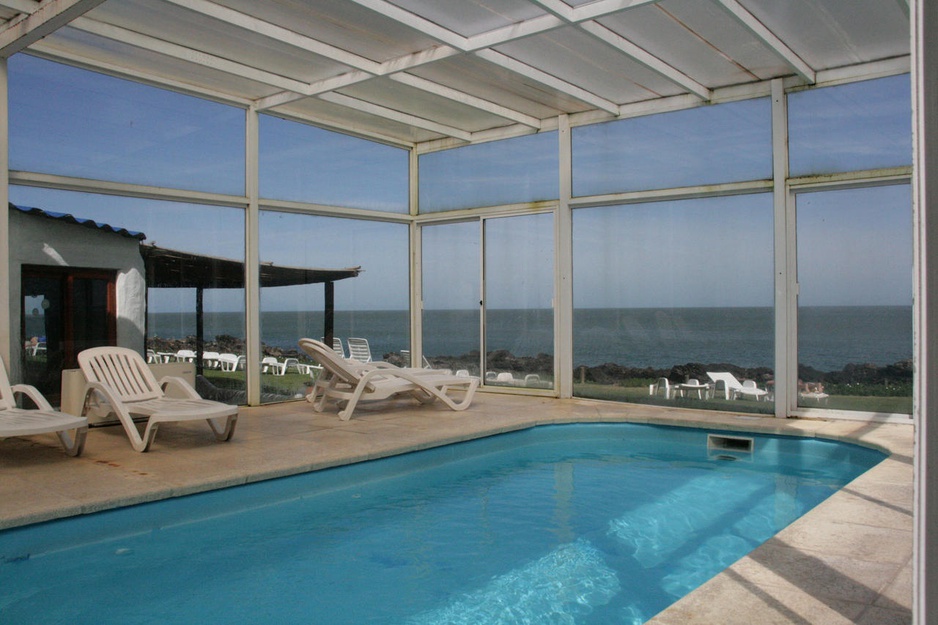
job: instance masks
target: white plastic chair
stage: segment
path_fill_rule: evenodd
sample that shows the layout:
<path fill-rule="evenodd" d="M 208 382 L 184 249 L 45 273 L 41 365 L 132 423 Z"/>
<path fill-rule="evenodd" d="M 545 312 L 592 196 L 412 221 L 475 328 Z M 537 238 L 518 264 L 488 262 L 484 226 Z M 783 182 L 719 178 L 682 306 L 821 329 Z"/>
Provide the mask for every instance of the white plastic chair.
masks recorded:
<path fill-rule="evenodd" d="M 313 391 L 307 399 L 312 402 L 316 411 L 322 411 L 327 401 L 332 400 L 344 405 L 338 416 L 343 420 L 349 420 L 360 400 L 379 400 L 401 395 L 409 395 L 423 403 L 431 403 L 438 399 L 453 410 L 459 411 L 468 408 L 480 381 L 476 377 L 458 377 L 446 372 L 425 369 L 399 368 L 384 362 L 364 364 L 337 357 L 336 353 L 322 342 L 304 338 L 298 342 L 302 350 L 323 367 L 323 375 L 317 379 Z M 451 390 L 464 391 L 462 400 L 458 401 L 450 395 Z"/>
<path fill-rule="evenodd" d="M 0 438 L 25 436 L 48 433 L 56 434 L 67 454 L 71 456 L 79 456 L 83 450 L 88 429 L 88 419 L 56 411 L 34 386 L 22 384 L 10 385 L 3 361 L 0 358 Z M 15 398 L 17 394 L 26 395 L 36 405 L 38 409 L 22 409 L 17 407 Z"/>
<path fill-rule="evenodd" d="M 351 337 L 347 339 L 349 351 L 349 358 L 353 359 L 359 362 L 365 363 L 372 362 L 373 359 L 368 341 L 363 338 Z"/>
<path fill-rule="evenodd" d="M 101 407 L 117 415 L 135 451 L 144 452 L 148 450 L 161 423 L 179 421 L 206 420 L 219 441 L 228 441 L 233 435 L 238 415 L 238 407 L 204 399 L 181 377 L 166 376 L 158 382 L 140 354 L 131 349 L 107 346 L 88 349 L 78 353 L 78 361 L 87 381 L 84 396 L 83 417 L 86 411 Z M 133 420 L 134 416 L 145 417 L 147 421 L 142 438 Z M 172 390 L 172 395 L 167 395 L 166 390 Z M 220 426 L 216 421 L 224 421 Z"/>

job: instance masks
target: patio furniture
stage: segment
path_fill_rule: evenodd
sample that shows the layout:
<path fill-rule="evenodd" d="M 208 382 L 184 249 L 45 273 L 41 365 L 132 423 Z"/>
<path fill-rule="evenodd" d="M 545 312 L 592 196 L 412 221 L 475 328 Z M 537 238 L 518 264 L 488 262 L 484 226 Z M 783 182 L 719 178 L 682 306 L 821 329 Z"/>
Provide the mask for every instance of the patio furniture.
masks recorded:
<path fill-rule="evenodd" d="M 292 367 L 299 373 L 303 373 L 299 361 L 295 358 L 286 358 L 283 362 L 279 362 L 276 357 L 265 357 L 262 361 L 262 373 L 272 373 L 279 376 L 285 375 L 289 368 Z"/>
<path fill-rule="evenodd" d="M 219 366 L 222 371 L 231 372 L 244 368 L 245 358 L 243 355 L 237 355 L 229 353 L 221 353 L 218 358 Z"/>
<path fill-rule="evenodd" d="M 56 434 L 67 454 L 71 456 L 78 456 L 82 453 L 88 429 L 87 419 L 54 410 L 42 394 L 33 386 L 22 384 L 10 385 L 3 360 L 0 358 L 0 438 L 27 436 L 48 433 Z M 17 407 L 15 399 L 17 394 L 25 395 L 36 405 L 37 409 L 23 409 Z"/>
<path fill-rule="evenodd" d="M 438 399 L 453 410 L 460 411 L 469 407 L 479 383 L 478 378 L 472 377 L 455 376 L 447 372 L 421 369 L 399 368 L 387 363 L 362 364 L 348 361 L 337 356 L 334 351 L 322 342 L 304 338 L 299 341 L 300 348 L 323 367 L 323 374 L 318 378 L 308 399 L 317 411 L 322 411 L 327 401 L 332 400 L 345 407 L 338 413 L 342 420 L 350 419 L 359 400 L 380 400 L 398 396 L 410 396 L 422 403 L 432 403 Z M 449 395 L 452 388 L 464 393 L 460 402 Z"/>
<path fill-rule="evenodd" d="M 715 391 L 723 391 L 725 399 L 735 399 L 741 396 L 757 400 L 764 399 L 768 397 L 768 391 L 758 388 L 754 380 L 745 380 L 741 383 L 732 373 L 726 372 L 707 372 L 708 377 L 712 380 L 715 386 Z"/>
<path fill-rule="evenodd" d="M 671 384 L 667 377 L 660 377 L 653 383 L 649 385 L 649 396 L 656 396 L 663 391 L 664 397 L 666 399 L 670 399 L 671 395 Z"/>
<path fill-rule="evenodd" d="M 84 350 L 78 354 L 79 365 L 87 380 L 84 396 L 83 416 L 88 410 L 99 408 L 117 415 L 135 451 L 144 452 L 148 450 L 161 423 L 183 421 L 206 420 L 219 441 L 229 441 L 233 435 L 238 415 L 238 407 L 204 399 L 182 378 L 166 376 L 158 382 L 140 354 L 131 349 L 107 346 Z M 142 438 L 133 417 L 146 418 L 146 425 Z"/>
<path fill-rule="evenodd" d="M 709 399 L 712 388 L 711 384 L 701 384 L 698 379 L 690 378 L 686 382 L 675 385 L 675 392 L 682 397 L 691 395 L 689 393 L 695 393 L 699 399 Z"/>
<path fill-rule="evenodd" d="M 194 362 L 197 356 L 195 351 L 186 349 L 181 349 L 176 352 L 175 357 L 178 362 L 186 362 L 190 363 Z"/>
<path fill-rule="evenodd" d="M 366 338 L 350 337 L 347 340 L 349 351 L 349 358 L 365 363 L 372 362 L 372 356 L 369 344 Z"/>
<path fill-rule="evenodd" d="M 220 354 L 217 352 L 203 352 L 202 359 L 204 368 L 212 369 L 216 369 L 220 368 L 219 358 Z"/>

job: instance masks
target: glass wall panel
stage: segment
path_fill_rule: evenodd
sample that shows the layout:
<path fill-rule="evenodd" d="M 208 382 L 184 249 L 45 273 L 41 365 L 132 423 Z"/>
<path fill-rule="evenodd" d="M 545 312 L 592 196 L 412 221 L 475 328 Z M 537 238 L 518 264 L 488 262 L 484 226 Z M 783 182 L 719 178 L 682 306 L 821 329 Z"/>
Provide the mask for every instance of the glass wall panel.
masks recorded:
<path fill-rule="evenodd" d="M 160 269 L 145 272 L 140 250 L 151 246 L 191 255 L 231 260 L 243 276 L 244 244 L 244 211 L 240 209 L 14 186 L 10 190 L 11 201 L 18 206 L 32 207 L 145 234 L 142 243 L 107 231 L 33 215 L 17 218 L 16 227 L 23 229 L 11 234 L 30 256 L 40 259 L 29 264 L 84 271 L 103 270 L 111 273 L 116 291 L 115 331 L 117 343 L 150 353 L 151 359 L 164 362 L 193 361 L 192 356 L 180 355 L 180 350 L 198 351 L 199 293 L 196 282 L 208 284 L 201 293 L 203 351 L 238 355 L 243 363 L 245 330 L 243 282 L 227 289 L 227 272 L 220 263 L 173 262 L 174 254 L 159 264 Z M 244 403 L 244 371 L 223 372 L 214 358 L 202 362 L 202 376 L 197 381 L 197 388 L 204 396 L 232 403 Z M 31 327 L 29 317 L 23 323 L 26 340 L 56 330 Z M 110 248 L 115 240 L 127 258 L 118 257 Z M 66 332 L 81 316 L 74 312 L 70 322 L 63 320 Z M 36 319 L 51 318 L 47 315 L 35 315 Z M 24 303 L 31 294 L 23 293 Z"/>
<path fill-rule="evenodd" d="M 763 194 L 579 209 L 573 215 L 574 293 L 574 391 L 577 396 L 636 402 L 767 413 L 772 413 L 774 350 L 773 275 L 773 210 L 771 194 Z"/>
<path fill-rule="evenodd" d="M 334 282 L 334 336 L 341 341 L 345 354 L 349 355 L 348 341 L 350 337 L 366 339 L 373 361 L 389 359 L 399 365 L 400 352 L 410 347 L 409 288 L 409 236 L 408 225 L 266 211 L 260 213 L 260 256 L 262 262 L 282 266 L 327 269 L 361 267 L 360 276 Z M 287 358 L 296 358 L 300 364 L 312 364 L 298 349 L 298 340 L 305 337 L 320 339 L 324 337 L 325 291 L 323 284 L 261 288 L 261 337 L 263 354 L 283 364 Z M 272 367 L 262 376 L 262 401 L 275 401 L 303 395 L 314 371 L 286 367 L 285 375 L 276 375 Z"/>
<path fill-rule="evenodd" d="M 573 128 L 572 138 L 573 160 L 573 195 L 578 196 L 765 179 L 772 177 L 771 112 L 770 100 L 764 98 L 639 117 Z"/>
<path fill-rule="evenodd" d="M 532 202 L 555 199 L 559 196 L 558 175 L 558 146 L 556 132 L 547 132 L 426 154 L 419 157 L 420 179 L 420 212 L 425 213 L 486 206 Z"/>
<path fill-rule="evenodd" d="M 481 231 L 479 221 L 424 226 L 421 231 L 422 242 L 423 290 L 423 345 L 424 355 L 432 366 L 450 369 L 454 371 L 465 370 L 474 376 L 480 376 L 480 305 L 480 239 Z"/>
<path fill-rule="evenodd" d="M 902 185 L 872 188 L 804 193 L 797 195 L 798 311 L 798 405 L 886 413 L 912 413 L 912 218 L 910 187 Z"/>
<path fill-rule="evenodd" d="M 910 80 L 908 74 L 886 78 L 804 91 L 790 94 L 788 100 L 790 165 L 791 175 L 799 176 L 912 165 L 912 149 Z"/>
<path fill-rule="evenodd" d="M 409 153 L 405 150 L 291 121 L 262 114 L 259 119 L 259 186 L 261 197 L 401 213 L 408 213 Z"/>
<path fill-rule="evenodd" d="M 485 384 L 537 388 L 553 388 L 553 249 L 553 213 L 490 219 L 484 221 L 485 349 Z"/>
<path fill-rule="evenodd" d="M 244 110 L 24 55 L 19 53 L 9 60 L 10 102 L 10 169 L 103 180 L 240 195 L 244 193 L 245 149 Z"/>

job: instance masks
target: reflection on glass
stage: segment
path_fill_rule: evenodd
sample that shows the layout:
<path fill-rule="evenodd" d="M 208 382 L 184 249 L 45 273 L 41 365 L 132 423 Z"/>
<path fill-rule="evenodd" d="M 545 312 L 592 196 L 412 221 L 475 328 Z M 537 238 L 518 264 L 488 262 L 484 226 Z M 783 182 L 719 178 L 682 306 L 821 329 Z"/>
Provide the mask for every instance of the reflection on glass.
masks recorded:
<path fill-rule="evenodd" d="M 349 355 L 349 338 L 365 339 L 373 361 L 386 360 L 399 365 L 401 350 L 407 350 L 410 344 L 408 230 L 407 225 L 285 213 L 265 210 L 260 213 L 260 254 L 262 262 L 287 267 L 329 269 L 362 268 L 359 276 L 334 281 L 334 336 L 341 342 L 345 355 Z M 306 367 L 314 363 L 298 350 L 299 338 L 322 339 L 325 333 L 325 285 L 320 283 L 261 288 L 261 336 L 263 357 L 275 359 L 282 366 L 287 359 L 297 359 L 286 367 L 268 366 L 266 374 L 262 372 L 262 401 L 267 402 L 304 396 L 307 385 L 319 371 Z"/>
<path fill-rule="evenodd" d="M 771 195 L 762 194 L 582 209 L 574 211 L 574 391 L 577 396 L 628 401 L 771 413 L 773 392 L 773 220 Z"/>
<path fill-rule="evenodd" d="M 553 388 L 553 312 L 552 305 L 553 283 L 553 213 L 535 215 L 490 219 L 485 222 L 484 262 L 485 306 L 485 384 L 534 388 Z"/>
<path fill-rule="evenodd" d="M 912 237 L 910 188 L 906 185 L 808 193 L 797 195 L 798 309 L 798 404 L 802 406 L 910 415 L 912 406 Z"/>
<path fill-rule="evenodd" d="M 29 242 L 41 252 L 31 270 L 40 281 L 30 285 L 23 302 L 29 324 L 42 320 L 47 329 L 55 311 L 52 287 L 47 286 L 49 270 L 63 271 L 55 257 L 67 257 L 70 266 L 83 268 L 69 273 L 68 286 L 72 294 L 59 297 L 82 304 L 83 313 L 67 313 L 69 321 L 57 335 L 73 342 L 63 343 L 61 367 L 73 367 L 74 355 L 83 345 L 116 344 L 146 352 L 152 362 L 194 361 L 179 352 L 230 353 L 241 365 L 226 372 L 215 357 L 195 364 L 195 374 L 202 373 L 196 386 L 203 396 L 231 403 L 245 402 L 243 365 L 245 333 L 243 276 L 231 285 L 228 273 L 222 270 L 223 258 L 239 269 L 243 265 L 244 235 L 244 212 L 238 209 L 13 186 L 10 200 L 17 205 L 37 207 L 49 212 L 66 214 L 142 234 L 143 241 L 101 228 L 94 229 L 34 216 L 24 218 L 44 221 L 41 234 L 28 234 Z M 154 247 L 172 257 L 185 256 L 201 264 L 146 261 Z M 40 296 L 50 302 L 45 314 L 32 314 L 27 296 Z M 35 230 L 19 217 L 20 237 Z M 53 236 L 55 229 L 68 229 L 67 239 Z M 113 301 L 109 300 L 108 289 L 115 293 Z M 26 330 L 36 337 L 39 330 Z"/>
<path fill-rule="evenodd" d="M 498 141 L 473 145 L 422 155 L 419 160 L 420 177 L 419 212 L 423 213 L 556 199 L 559 195 L 557 134 L 552 131 Z"/>
<path fill-rule="evenodd" d="M 10 58 L 10 165 L 12 169 L 112 181 L 240 195 L 244 193 L 245 150 L 244 113 L 241 109 L 20 54 Z"/>
<path fill-rule="evenodd" d="M 580 196 L 771 178 L 772 171 L 771 114 L 769 99 L 757 99 L 646 116 L 573 128 L 573 173 L 574 195 Z"/>
<path fill-rule="evenodd" d="M 911 85 L 908 74 L 891 77 L 794 93 L 789 96 L 789 134 L 791 174 L 795 176 L 830 173 L 910 165 L 912 160 L 911 101 Z"/>
<path fill-rule="evenodd" d="M 474 376 L 480 376 L 480 264 L 480 227 L 478 221 L 427 226 L 422 228 L 423 306 L 423 350 L 428 364 L 434 367 L 448 368 L 455 372 L 463 370 Z"/>
<path fill-rule="evenodd" d="M 401 213 L 408 213 L 408 172 L 409 156 L 405 150 L 287 120 L 261 114 L 259 121 L 259 181 L 261 197 Z"/>

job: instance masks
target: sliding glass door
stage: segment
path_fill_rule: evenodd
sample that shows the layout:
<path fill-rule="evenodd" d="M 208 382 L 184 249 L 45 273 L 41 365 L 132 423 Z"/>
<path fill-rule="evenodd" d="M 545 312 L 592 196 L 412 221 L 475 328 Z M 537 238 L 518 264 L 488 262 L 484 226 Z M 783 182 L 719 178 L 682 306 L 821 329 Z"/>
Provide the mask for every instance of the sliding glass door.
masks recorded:
<path fill-rule="evenodd" d="M 554 387 L 553 310 L 553 213 L 503 217 L 426 226 L 422 228 L 423 304 L 423 346 L 427 364 L 482 376 L 487 386 L 548 389 Z"/>

